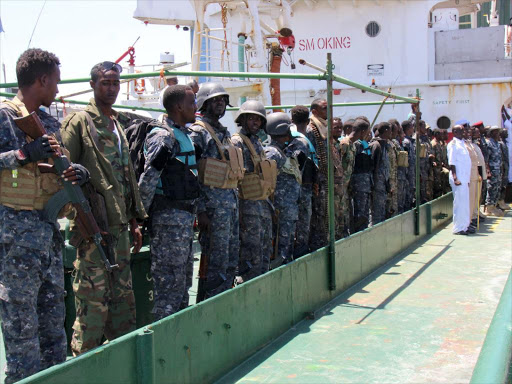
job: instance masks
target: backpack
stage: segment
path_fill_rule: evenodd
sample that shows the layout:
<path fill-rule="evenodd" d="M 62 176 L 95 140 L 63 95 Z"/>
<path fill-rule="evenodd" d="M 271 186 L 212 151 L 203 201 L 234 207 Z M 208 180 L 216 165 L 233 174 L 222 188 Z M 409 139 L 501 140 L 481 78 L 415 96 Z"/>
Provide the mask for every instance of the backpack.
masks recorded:
<path fill-rule="evenodd" d="M 129 152 L 130 158 L 132 162 L 137 180 L 139 180 L 140 176 L 143 172 L 145 163 L 144 148 L 145 140 L 148 133 L 155 127 L 162 127 L 162 124 L 156 120 L 150 120 L 136 119 L 131 122 L 131 125 L 126 128 L 124 132 L 128 142 Z"/>

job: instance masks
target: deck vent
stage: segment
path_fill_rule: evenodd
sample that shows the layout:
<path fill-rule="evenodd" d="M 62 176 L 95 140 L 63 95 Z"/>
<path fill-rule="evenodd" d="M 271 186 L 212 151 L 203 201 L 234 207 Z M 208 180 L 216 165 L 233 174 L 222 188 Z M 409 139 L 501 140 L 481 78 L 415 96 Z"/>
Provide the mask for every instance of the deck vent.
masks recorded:
<path fill-rule="evenodd" d="M 376 37 L 380 32 L 380 26 L 377 22 L 373 21 L 372 21 L 368 23 L 366 27 L 366 32 L 369 37 Z"/>
<path fill-rule="evenodd" d="M 444 116 L 442 116 L 438 118 L 437 123 L 437 127 L 441 129 L 449 129 L 451 125 L 451 121 L 448 117 Z"/>

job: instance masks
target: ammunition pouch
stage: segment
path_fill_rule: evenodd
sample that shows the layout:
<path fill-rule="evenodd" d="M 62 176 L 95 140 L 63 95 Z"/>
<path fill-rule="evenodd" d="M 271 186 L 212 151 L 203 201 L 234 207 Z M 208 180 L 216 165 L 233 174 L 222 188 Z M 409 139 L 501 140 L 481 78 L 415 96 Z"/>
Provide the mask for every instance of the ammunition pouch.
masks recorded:
<path fill-rule="evenodd" d="M 266 200 L 269 196 L 273 194 L 276 186 L 277 176 L 277 165 L 275 161 L 270 159 L 266 159 L 263 155 L 258 155 L 253 145 L 247 136 L 239 133 L 235 135 L 240 136 L 245 144 L 248 148 L 254 165 L 254 172 L 245 174 L 239 185 L 240 198 L 246 200 Z"/>
<path fill-rule="evenodd" d="M 299 166 L 298 160 L 295 158 L 291 158 L 287 157 L 286 160 L 285 164 L 283 166 L 280 171 L 281 172 L 294 176 L 298 183 L 302 185 L 302 175 Z"/>
<path fill-rule="evenodd" d="M 193 173 L 192 168 L 196 169 L 195 166 L 190 166 L 175 158 L 168 162 L 160 177 L 162 184 L 162 192 L 165 197 L 171 200 L 193 200 L 198 198 L 200 194 L 200 188 L 197 176 Z"/>
<path fill-rule="evenodd" d="M 37 163 L 29 163 L 21 167 L 14 169 L 5 169 L 0 172 L 0 204 L 18 210 L 42 210 L 53 195 L 63 188 L 62 183 L 58 175 L 52 172 L 46 173 L 41 173 Z"/>
<path fill-rule="evenodd" d="M 371 157 L 368 155 L 363 153 L 359 153 L 361 154 L 356 155 L 355 160 L 353 173 L 355 174 L 362 173 L 367 173 L 371 171 Z"/>
<path fill-rule="evenodd" d="M 285 259 L 283 257 L 279 256 L 270 261 L 270 270 L 275 269 L 281 266 L 285 263 Z"/>
<path fill-rule="evenodd" d="M 308 184 L 312 184 L 315 182 L 318 170 L 317 166 L 312 159 L 308 158 L 307 157 L 302 166 L 302 184 L 304 185 Z"/>
<path fill-rule="evenodd" d="M 196 214 L 197 207 L 193 200 L 173 200 L 164 195 L 155 195 L 151 207 L 150 212 L 151 214 L 165 209 L 176 209 L 188 212 L 192 214 Z"/>
<path fill-rule="evenodd" d="M 244 277 L 244 275 L 251 271 L 253 269 L 253 265 L 248 261 L 245 261 L 245 268 L 241 271 L 239 271 L 239 276 Z M 239 269 L 241 269 L 240 267 Z"/>
<path fill-rule="evenodd" d="M 234 147 L 230 140 L 226 140 L 226 145 L 222 144 L 211 126 L 206 123 L 198 120 L 196 124 L 201 126 L 207 130 L 216 143 L 221 159 L 209 158 L 199 160 L 198 172 L 200 181 L 203 185 L 223 189 L 233 189 L 237 188 L 239 182 L 244 176 L 243 154 L 241 149 Z M 226 150 L 228 154 L 228 159 L 225 155 Z"/>
<path fill-rule="evenodd" d="M 399 151 L 398 154 L 397 159 L 397 163 L 398 167 L 408 167 L 409 165 L 408 152 L 406 151 Z"/>
<path fill-rule="evenodd" d="M 427 145 L 422 143 L 420 143 L 420 148 L 419 157 L 422 158 L 426 158 L 427 156 Z"/>

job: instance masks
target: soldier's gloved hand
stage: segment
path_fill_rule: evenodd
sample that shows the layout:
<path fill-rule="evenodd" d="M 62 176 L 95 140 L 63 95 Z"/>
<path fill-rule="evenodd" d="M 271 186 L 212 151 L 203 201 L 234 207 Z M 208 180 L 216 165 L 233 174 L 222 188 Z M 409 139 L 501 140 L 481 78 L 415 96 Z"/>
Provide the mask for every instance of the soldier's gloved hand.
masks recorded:
<path fill-rule="evenodd" d="M 70 181 L 74 184 L 78 184 L 80 186 L 84 184 L 84 183 L 88 181 L 90 176 L 88 170 L 80 164 L 76 164 L 72 163 L 70 167 L 63 172 L 62 176 L 65 181 Z"/>
<path fill-rule="evenodd" d="M 25 158 L 20 159 L 20 163 L 25 164 L 29 162 L 34 162 L 52 157 L 56 150 L 58 150 L 60 147 L 58 143 L 55 138 L 44 135 L 31 142 L 24 145 L 21 150 Z"/>

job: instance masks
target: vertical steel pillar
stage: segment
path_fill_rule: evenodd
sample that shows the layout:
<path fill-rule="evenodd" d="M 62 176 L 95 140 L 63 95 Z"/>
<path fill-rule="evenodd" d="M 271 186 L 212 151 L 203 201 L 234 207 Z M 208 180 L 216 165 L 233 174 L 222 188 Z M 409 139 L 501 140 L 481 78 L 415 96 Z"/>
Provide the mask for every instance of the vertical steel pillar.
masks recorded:
<path fill-rule="evenodd" d="M 154 350 L 153 337 L 154 333 L 151 329 L 145 328 L 142 333 L 137 335 L 136 343 L 137 361 L 137 384 L 155 384 L 155 363 Z"/>
<path fill-rule="evenodd" d="M 327 150 L 328 172 L 328 218 L 329 240 L 328 246 L 329 268 L 329 290 L 336 290 L 335 257 L 335 219 L 334 196 L 334 169 L 332 159 L 331 143 L 332 139 L 333 100 L 333 78 L 332 73 L 333 67 L 331 53 L 327 53 L 327 66 L 326 70 L 327 78 L 327 118 L 328 122 L 327 139 Z"/>
<path fill-rule="evenodd" d="M 238 36 L 238 43 L 239 41 L 238 50 L 238 62 L 239 72 L 245 72 L 245 43 L 247 36 L 243 33 L 239 33 Z M 242 96 L 240 99 L 240 105 L 244 103 L 246 101 L 246 97 Z M 240 80 L 245 80 L 245 78 L 240 78 Z"/>
<path fill-rule="evenodd" d="M 415 137 L 415 144 L 416 148 L 415 155 L 415 192 L 416 199 L 415 214 L 415 235 L 419 236 L 420 232 L 420 203 L 421 205 L 420 196 L 420 145 L 419 136 L 420 106 L 419 102 L 418 102 L 415 114 L 416 114 L 415 129 L 416 136 Z M 416 96 L 419 100 L 420 96 L 419 89 L 416 89 Z"/>

